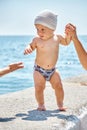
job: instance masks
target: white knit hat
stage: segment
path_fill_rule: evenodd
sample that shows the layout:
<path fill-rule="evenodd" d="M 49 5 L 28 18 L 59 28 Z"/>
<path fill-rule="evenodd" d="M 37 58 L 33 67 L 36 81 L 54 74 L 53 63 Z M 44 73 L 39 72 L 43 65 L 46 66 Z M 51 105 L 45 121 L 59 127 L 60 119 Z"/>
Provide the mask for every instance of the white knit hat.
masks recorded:
<path fill-rule="evenodd" d="M 55 30 L 57 25 L 57 15 L 52 12 L 48 10 L 46 10 L 42 12 L 37 16 L 36 17 L 34 23 L 35 24 L 40 24 L 49 28 L 53 30 Z"/>

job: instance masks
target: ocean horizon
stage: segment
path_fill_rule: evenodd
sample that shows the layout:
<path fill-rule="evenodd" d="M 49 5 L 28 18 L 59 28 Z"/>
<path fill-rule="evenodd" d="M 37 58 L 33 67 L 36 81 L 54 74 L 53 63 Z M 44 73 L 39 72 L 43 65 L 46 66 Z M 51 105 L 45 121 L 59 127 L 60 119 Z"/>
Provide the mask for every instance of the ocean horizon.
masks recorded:
<path fill-rule="evenodd" d="M 5 36 L 0 36 L 0 69 L 5 67 L 11 63 L 16 62 L 22 61 L 24 64 L 24 68 L 13 72 L 6 75 L 2 77 L 0 77 L 0 94 L 6 94 L 11 92 L 15 92 L 21 90 L 31 87 L 34 87 L 33 76 L 33 69 L 35 57 L 35 50 L 32 54 L 26 55 L 23 54 L 24 52 L 25 47 L 29 44 L 34 36 L 30 35 L 14 35 L 8 36 L 9 35 Z M 62 80 L 68 78 L 82 74 L 87 72 L 81 65 L 74 47 L 73 42 L 71 42 L 70 45 L 66 46 L 60 45 L 59 58 L 57 63 L 56 66 L 59 71 L 60 75 Z M 86 50 L 87 50 L 87 35 L 79 35 L 79 38 L 83 45 Z"/>

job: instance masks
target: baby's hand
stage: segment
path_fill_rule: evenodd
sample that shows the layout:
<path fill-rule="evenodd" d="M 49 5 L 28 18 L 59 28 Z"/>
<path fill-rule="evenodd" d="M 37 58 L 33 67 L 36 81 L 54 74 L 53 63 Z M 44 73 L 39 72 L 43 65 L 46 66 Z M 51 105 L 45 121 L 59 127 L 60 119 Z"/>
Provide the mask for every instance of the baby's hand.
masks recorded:
<path fill-rule="evenodd" d="M 72 36 L 71 37 L 71 38 L 75 36 L 76 34 L 76 27 L 70 23 L 65 26 L 65 31 L 66 35 Z"/>
<path fill-rule="evenodd" d="M 25 48 L 24 53 L 24 55 L 31 53 L 32 53 L 32 49 L 30 45 L 29 45 Z"/>

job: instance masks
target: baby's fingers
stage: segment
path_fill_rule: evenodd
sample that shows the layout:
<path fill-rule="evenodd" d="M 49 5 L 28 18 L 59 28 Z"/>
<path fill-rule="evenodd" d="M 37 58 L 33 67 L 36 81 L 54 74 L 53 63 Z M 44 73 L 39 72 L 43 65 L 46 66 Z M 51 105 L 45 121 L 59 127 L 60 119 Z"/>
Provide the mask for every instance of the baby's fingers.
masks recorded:
<path fill-rule="evenodd" d="M 24 55 L 31 53 L 33 51 L 31 49 L 27 49 L 24 51 Z"/>

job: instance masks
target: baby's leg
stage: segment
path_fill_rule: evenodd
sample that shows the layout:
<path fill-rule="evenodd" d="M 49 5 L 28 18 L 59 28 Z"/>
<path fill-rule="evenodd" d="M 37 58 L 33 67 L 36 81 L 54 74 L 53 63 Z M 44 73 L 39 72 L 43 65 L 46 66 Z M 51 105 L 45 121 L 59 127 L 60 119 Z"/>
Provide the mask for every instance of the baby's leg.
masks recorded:
<path fill-rule="evenodd" d="M 34 71 L 34 77 L 35 91 L 35 95 L 38 105 L 38 110 L 46 110 L 44 104 L 44 92 L 46 80 L 45 79 L 38 71 Z"/>
<path fill-rule="evenodd" d="M 63 87 L 61 81 L 60 77 L 58 73 L 59 72 L 54 72 L 54 73 L 51 78 L 50 80 L 50 84 L 51 83 L 53 88 L 55 91 L 56 98 L 58 107 L 60 111 L 65 111 L 65 108 L 63 107 L 64 93 Z"/>

